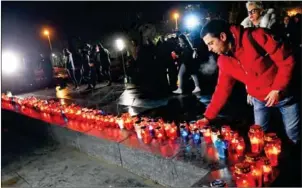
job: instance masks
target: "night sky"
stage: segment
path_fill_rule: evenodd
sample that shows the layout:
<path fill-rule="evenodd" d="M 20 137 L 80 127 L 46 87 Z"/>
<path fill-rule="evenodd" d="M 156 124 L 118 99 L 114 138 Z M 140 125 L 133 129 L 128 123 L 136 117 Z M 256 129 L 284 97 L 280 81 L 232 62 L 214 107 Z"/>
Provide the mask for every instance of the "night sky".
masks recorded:
<path fill-rule="evenodd" d="M 41 30 L 47 25 L 54 31 L 51 37 L 54 48 L 60 48 L 68 38 L 75 37 L 80 37 L 83 41 L 95 40 L 114 32 L 122 31 L 133 25 L 138 13 L 141 13 L 143 20 L 146 22 L 156 23 L 162 20 L 164 15 L 166 15 L 177 6 L 191 3 L 189 2 L 163 2 L 159 1 L 145 2 L 139 2 L 135 1 L 131 2 L 116 2 L 118 1 L 108 2 L 97 1 L 91 2 L 68 2 L 70 1 L 62 2 L 57 1 L 47 2 L 2 2 L 2 48 L 13 48 L 31 53 L 38 51 L 47 50 L 48 46 L 47 39 L 41 34 Z M 204 2 L 208 7 L 217 9 L 217 10 L 225 8 L 225 2 L 218 2 L 214 4 L 210 2 Z M 193 4 L 198 2 L 192 2 Z"/>

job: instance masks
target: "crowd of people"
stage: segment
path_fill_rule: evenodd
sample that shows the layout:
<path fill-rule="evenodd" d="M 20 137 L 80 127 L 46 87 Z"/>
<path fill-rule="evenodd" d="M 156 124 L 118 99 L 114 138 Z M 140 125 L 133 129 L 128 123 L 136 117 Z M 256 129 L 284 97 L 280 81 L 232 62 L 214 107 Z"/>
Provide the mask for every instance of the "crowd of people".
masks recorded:
<path fill-rule="evenodd" d="M 98 43 L 93 46 L 86 44 L 81 48 L 79 48 L 77 53 L 72 54 L 68 48 L 63 49 L 63 54 L 65 57 L 65 68 L 68 74 L 69 79 L 71 80 L 74 86 L 74 90 L 79 90 L 79 85 L 83 84 L 87 84 L 86 90 L 91 90 L 95 89 L 97 82 L 107 81 L 106 86 L 110 86 L 112 82 L 111 78 L 110 67 L 111 63 L 110 56 L 110 52 L 100 43 Z M 78 80 L 78 76 L 78 72 L 80 73 L 80 77 Z M 77 62 L 77 66 L 75 65 L 75 61 Z"/>

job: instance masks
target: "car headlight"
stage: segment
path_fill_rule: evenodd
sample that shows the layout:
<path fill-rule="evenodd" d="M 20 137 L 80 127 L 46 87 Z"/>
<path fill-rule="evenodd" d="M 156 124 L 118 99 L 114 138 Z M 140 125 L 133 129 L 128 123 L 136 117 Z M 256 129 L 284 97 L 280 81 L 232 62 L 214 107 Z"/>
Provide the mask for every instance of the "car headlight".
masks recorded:
<path fill-rule="evenodd" d="M 18 65 L 21 66 L 19 65 L 20 61 L 19 57 L 15 54 L 11 52 L 4 52 L 2 55 L 2 71 L 6 73 L 11 73 L 15 72 L 18 68 Z"/>

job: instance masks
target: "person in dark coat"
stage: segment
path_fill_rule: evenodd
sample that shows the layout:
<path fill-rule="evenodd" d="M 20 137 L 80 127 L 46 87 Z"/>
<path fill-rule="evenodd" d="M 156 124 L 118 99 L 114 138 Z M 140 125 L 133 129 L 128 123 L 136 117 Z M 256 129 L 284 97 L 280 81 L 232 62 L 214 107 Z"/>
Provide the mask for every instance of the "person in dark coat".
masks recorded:
<path fill-rule="evenodd" d="M 107 79 L 107 86 L 110 86 L 112 82 L 110 69 L 111 63 L 110 57 L 110 53 L 106 48 L 105 49 L 101 43 L 99 43 L 96 45 L 96 49 L 99 51 L 100 59 L 101 69 L 101 73 L 102 73 L 105 79 Z"/>
<path fill-rule="evenodd" d="M 90 61 L 90 45 L 88 44 L 86 44 L 81 51 L 81 61 L 82 65 L 81 66 L 81 78 L 80 82 L 81 84 L 84 80 L 85 83 L 88 83 L 90 79 L 89 77 L 90 67 L 89 65 Z"/>
<path fill-rule="evenodd" d="M 100 51 L 98 45 L 94 45 L 93 53 L 91 55 L 91 62 L 93 62 L 96 70 L 97 82 L 101 82 L 101 66 Z"/>
<path fill-rule="evenodd" d="M 68 74 L 69 78 L 70 79 L 71 79 L 74 85 L 74 90 L 78 90 L 79 88 L 78 83 L 76 78 L 75 67 L 73 59 L 72 54 L 66 47 L 64 50 L 63 48 L 63 53 L 66 58 L 65 67 L 66 70 Z"/>
<path fill-rule="evenodd" d="M 293 25 L 290 20 L 290 17 L 289 16 L 285 16 L 283 19 L 283 22 L 280 27 L 280 34 L 283 39 L 288 40 L 292 45 L 294 42 L 294 34 L 295 36 Z"/>
<path fill-rule="evenodd" d="M 199 80 L 198 79 L 196 71 L 199 68 L 194 64 L 197 62 L 195 62 L 193 57 L 194 51 L 193 47 L 187 36 L 183 34 L 180 35 L 179 36 L 179 42 L 181 49 L 181 51 L 179 55 L 179 62 L 181 63 L 179 71 L 178 80 L 179 78 L 179 87 L 177 90 L 173 91 L 173 93 L 178 94 L 182 94 L 183 92 L 183 87 L 184 77 L 186 73 L 190 75 L 194 81 L 195 89 L 191 92 L 194 93 L 200 92 Z"/>

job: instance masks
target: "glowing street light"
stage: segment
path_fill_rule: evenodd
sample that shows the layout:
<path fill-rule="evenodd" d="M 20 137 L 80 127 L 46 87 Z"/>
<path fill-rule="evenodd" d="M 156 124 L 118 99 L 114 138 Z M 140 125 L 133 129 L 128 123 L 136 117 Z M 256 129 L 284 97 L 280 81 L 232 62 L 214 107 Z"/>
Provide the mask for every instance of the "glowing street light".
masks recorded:
<path fill-rule="evenodd" d="M 121 39 L 117 39 L 116 41 L 116 45 L 117 49 L 121 52 L 122 60 L 123 67 L 124 73 L 124 83 L 127 83 L 128 82 L 126 72 L 124 61 L 123 52 L 124 47 L 125 49 L 125 44 L 123 40 Z"/>
<path fill-rule="evenodd" d="M 186 20 L 186 24 L 187 28 L 192 29 L 197 26 L 199 25 L 199 20 L 197 16 L 191 15 L 187 17 Z"/>
<path fill-rule="evenodd" d="M 178 13 L 174 13 L 174 16 L 173 14 L 175 21 L 176 26 L 175 24 L 175 30 L 178 30 L 178 22 L 179 14 Z"/>
<path fill-rule="evenodd" d="M 125 48 L 125 44 L 123 40 L 121 39 L 117 39 L 116 41 L 116 45 L 118 50 L 121 51 Z"/>
<path fill-rule="evenodd" d="M 48 30 L 44 30 L 44 34 L 45 36 L 49 36 L 49 31 Z"/>
<path fill-rule="evenodd" d="M 49 30 L 45 29 L 43 33 L 44 33 L 44 35 L 48 37 L 48 38 L 50 49 L 52 52 L 52 47 L 50 39 L 50 34 Z"/>

